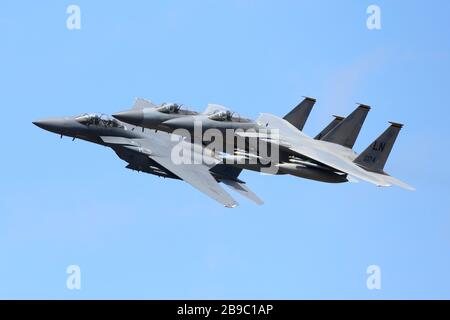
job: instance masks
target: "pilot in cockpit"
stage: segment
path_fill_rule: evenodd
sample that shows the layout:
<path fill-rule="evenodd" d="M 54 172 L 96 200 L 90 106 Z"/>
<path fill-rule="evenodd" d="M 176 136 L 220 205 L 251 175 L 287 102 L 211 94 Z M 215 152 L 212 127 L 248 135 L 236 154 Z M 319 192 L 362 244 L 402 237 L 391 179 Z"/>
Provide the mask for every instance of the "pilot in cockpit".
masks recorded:
<path fill-rule="evenodd" d="M 124 126 L 119 123 L 116 119 L 112 118 L 109 117 L 105 115 L 91 114 L 84 114 L 74 119 L 78 122 L 87 126 L 93 125 L 97 126 L 101 126 L 113 128 L 124 128 Z"/>
<path fill-rule="evenodd" d="M 171 114 L 172 113 L 178 113 L 181 107 L 181 106 L 175 103 L 164 103 L 159 107 L 157 109 L 159 112 Z"/>

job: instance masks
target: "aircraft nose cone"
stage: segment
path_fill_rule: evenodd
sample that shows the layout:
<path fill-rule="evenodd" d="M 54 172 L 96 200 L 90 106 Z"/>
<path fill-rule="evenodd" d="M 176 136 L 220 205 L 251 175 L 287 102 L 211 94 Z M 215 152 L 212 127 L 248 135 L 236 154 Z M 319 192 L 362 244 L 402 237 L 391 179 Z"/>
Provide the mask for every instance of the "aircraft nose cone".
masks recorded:
<path fill-rule="evenodd" d="M 143 111 L 141 110 L 127 110 L 129 111 L 124 111 L 113 114 L 112 116 L 117 119 L 124 122 L 135 125 L 141 125 L 143 121 L 144 116 L 143 115 Z"/>
<path fill-rule="evenodd" d="M 51 118 L 49 119 L 45 119 L 33 121 L 32 123 L 42 129 L 49 131 L 56 132 L 60 132 L 62 129 L 64 125 L 64 121 L 61 119 L 55 118 Z"/>

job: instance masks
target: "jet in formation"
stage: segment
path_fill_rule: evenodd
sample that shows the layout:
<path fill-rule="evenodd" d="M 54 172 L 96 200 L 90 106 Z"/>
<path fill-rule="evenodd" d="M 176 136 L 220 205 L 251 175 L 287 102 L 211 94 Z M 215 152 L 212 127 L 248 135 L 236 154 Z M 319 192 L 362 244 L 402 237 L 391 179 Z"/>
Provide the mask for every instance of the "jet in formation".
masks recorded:
<path fill-rule="evenodd" d="M 132 109 L 116 113 L 112 117 L 94 113 L 71 117 L 50 118 L 33 122 L 36 126 L 59 135 L 80 139 L 111 148 L 127 164 L 126 168 L 167 178 L 183 180 L 226 207 L 236 207 L 239 203 L 222 187 L 221 183 L 260 206 L 264 202 L 239 177 L 243 169 L 262 172 L 269 167 L 273 170 L 268 172 L 279 175 L 290 175 L 330 183 L 356 182 L 360 180 L 382 187 L 396 185 L 411 191 L 415 189 L 386 173 L 384 168 L 402 125 L 394 122 L 359 155 L 352 149 L 371 107 L 361 104 L 347 117 L 336 116 L 316 137 L 309 137 L 302 131 L 316 101 L 307 97 L 283 118 L 270 114 L 262 113 L 256 121 L 243 117 L 220 105 L 210 104 L 204 112 L 192 111 L 176 103 L 165 103 L 158 105 L 141 98 L 137 98 Z M 206 134 L 209 130 L 215 130 L 221 133 L 232 131 L 231 137 L 226 134 L 220 148 L 211 148 L 211 137 Z M 257 145 L 262 143 L 276 151 L 277 157 L 262 152 Z M 191 161 L 181 161 L 173 155 L 187 155 Z"/>

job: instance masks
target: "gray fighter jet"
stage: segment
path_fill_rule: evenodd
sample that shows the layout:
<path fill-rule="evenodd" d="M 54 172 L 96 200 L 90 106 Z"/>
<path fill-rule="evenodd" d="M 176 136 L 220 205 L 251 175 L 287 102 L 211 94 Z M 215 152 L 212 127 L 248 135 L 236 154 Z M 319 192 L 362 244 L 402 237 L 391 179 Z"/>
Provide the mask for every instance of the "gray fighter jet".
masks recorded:
<path fill-rule="evenodd" d="M 330 183 L 339 183 L 348 182 L 351 177 L 343 174 L 338 174 L 334 171 L 306 157 L 285 148 L 278 147 L 278 158 L 265 159 L 259 155 L 257 149 L 236 150 L 235 155 L 226 158 L 227 163 L 234 163 L 237 167 L 254 171 L 260 171 L 271 166 L 275 166 L 277 170 L 270 170 L 276 174 L 288 174 L 307 179 Z M 335 118 L 326 128 L 315 137 L 315 140 L 327 141 L 330 144 L 336 144 L 336 148 L 340 148 L 355 158 L 357 154 L 351 149 L 354 145 L 369 111 L 371 107 L 364 105 L 360 105 L 347 117 L 334 116 Z M 240 136 L 251 136 L 257 139 L 260 133 L 239 133 Z M 262 124 L 257 121 L 259 128 L 265 130 L 269 129 L 268 124 Z M 289 123 L 285 117 L 282 121 Z M 272 127 L 271 129 L 278 129 Z M 251 160 L 258 160 L 251 162 Z"/>
<path fill-rule="evenodd" d="M 383 187 L 396 185 L 408 190 L 415 190 L 410 186 L 389 175 L 384 171 L 384 167 L 397 137 L 403 125 L 392 122 L 389 128 L 362 153 L 358 155 L 351 149 L 361 128 L 350 125 L 352 119 L 358 123 L 362 121 L 369 110 L 368 106 L 361 106 L 354 112 L 320 140 L 310 138 L 285 120 L 270 114 L 263 114 L 258 118 L 257 122 L 261 128 L 269 128 L 269 131 L 252 133 L 237 133 L 242 136 L 255 137 L 273 144 L 295 159 L 282 159 L 276 164 L 282 172 L 325 182 L 355 182 L 359 179 Z M 271 130 L 276 131 L 277 135 L 272 135 Z M 345 132 L 350 133 L 345 135 L 338 134 Z"/>
<path fill-rule="evenodd" d="M 163 130 L 169 132 L 179 129 L 187 130 L 189 137 L 198 135 L 204 144 L 212 143 L 203 132 L 212 129 L 223 131 L 224 144 L 219 149 L 229 154 L 226 158 L 227 163 L 232 163 L 240 168 L 259 172 L 268 165 L 263 165 L 257 150 L 258 139 L 253 139 L 253 145 L 244 141 L 244 146 L 238 147 L 237 138 L 230 139 L 224 134 L 227 129 L 240 130 L 260 130 L 261 126 L 257 122 L 238 116 L 225 107 L 218 105 L 209 105 L 204 113 L 186 116 L 174 115 L 171 119 L 163 118 L 156 113 L 154 107 L 141 108 L 138 112 L 134 109 L 113 115 L 115 117 L 122 120 L 150 128 Z M 315 139 L 339 145 L 349 154 L 357 155 L 351 150 L 359 134 L 370 107 L 365 105 L 359 105 L 357 109 L 346 118 L 337 116 Z M 335 183 L 348 182 L 348 176 L 325 170 L 316 163 L 307 158 L 298 155 L 280 147 L 277 174 L 290 174 L 300 177 L 324 182 Z M 284 120 L 301 131 L 304 127 L 316 100 L 306 96 L 303 101 L 284 117 Z"/>
<path fill-rule="evenodd" d="M 128 163 L 127 168 L 167 178 L 180 179 L 185 181 L 200 191 L 227 207 L 234 207 L 239 204 L 217 183 L 222 182 L 237 192 L 258 204 L 263 203 L 238 177 L 242 170 L 225 165 L 211 153 L 205 152 L 201 146 L 191 144 L 181 137 L 162 132 L 156 132 L 152 130 L 143 130 L 139 127 L 128 125 L 108 116 L 95 114 L 85 114 L 76 117 L 53 118 L 32 122 L 37 126 L 45 130 L 61 135 L 84 140 L 104 146 L 111 147 L 120 158 Z M 173 151 L 175 147 L 181 148 L 182 153 L 191 155 L 192 162 L 174 161 Z M 200 157 L 201 161 L 194 161 L 196 156 Z"/>
<path fill-rule="evenodd" d="M 282 119 L 272 115 L 263 114 L 256 122 L 257 132 L 236 132 L 239 137 L 253 138 L 277 145 L 279 158 L 275 159 L 266 159 L 255 151 L 251 149 L 239 149 L 235 151 L 234 155 L 225 157 L 226 163 L 235 165 L 240 168 L 256 171 L 260 171 L 270 166 L 276 166 L 275 174 L 288 174 L 308 179 L 331 183 L 357 182 L 357 178 L 371 182 L 381 186 L 397 185 L 409 190 L 413 188 L 384 173 L 383 169 L 401 126 L 395 123 L 371 145 L 374 150 L 379 144 L 380 150 L 371 153 L 369 149 L 359 155 L 352 149 L 360 132 L 369 111 L 371 107 L 361 104 L 346 118 L 337 116 L 326 128 L 313 139 L 309 138 L 291 123 L 287 117 Z M 269 134 L 276 129 L 281 135 L 278 141 Z M 367 164 L 368 159 L 379 163 L 375 165 Z M 249 163 L 255 159 L 263 161 Z M 270 165 L 261 164 L 270 162 Z M 267 128 L 269 133 L 267 137 Z"/>

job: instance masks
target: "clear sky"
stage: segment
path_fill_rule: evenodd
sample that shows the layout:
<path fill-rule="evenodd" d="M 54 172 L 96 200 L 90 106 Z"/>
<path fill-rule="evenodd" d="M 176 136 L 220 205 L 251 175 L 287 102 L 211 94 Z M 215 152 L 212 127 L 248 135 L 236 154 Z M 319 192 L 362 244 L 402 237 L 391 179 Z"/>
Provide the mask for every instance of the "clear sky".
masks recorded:
<path fill-rule="evenodd" d="M 255 1 L 247 0 L 217 1 L 0 1 L 0 87 L 2 151 L 0 161 L 0 298 L 264 298 L 268 299 L 331 298 L 381 299 L 402 298 L 450 298 L 450 178 L 448 141 L 450 66 L 450 1 L 347 0 L 343 1 Z M 316 135 L 331 119 L 331 114 L 348 114 L 359 101 L 373 106 L 354 150 L 360 152 L 394 120 L 406 123 L 385 169 L 418 189 L 413 193 L 397 188 L 380 189 L 366 183 L 330 185 L 288 176 L 263 176 L 253 172 L 243 173 L 243 179 L 266 203 L 260 208 L 236 195 L 241 205 L 234 210 L 224 208 L 186 184 L 128 171 L 111 150 L 85 142 L 59 138 L 32 125 L 33 119 L 94 112 L 111 113 L 129 108 L 135 97 L 145 97 L 156 102 L 173 101 L 201 110 L 209 103 L 219 103 L 255 119 L 261 111 L 283 116 L 306 95 L 319 99 L 304 130 L 307 134 Z M 81 7 L 81 30 L 66 29 L 66 9 L 71 3 Z M 75 264 L 81 267 L 81 290 L 66 289 L 66 267 Z M 373 3 L 381 8 L 382 30 L 366 29 L 367 9 Z M 381 267 L 381 290 L 368 290 L 366 268 L 372 264 Z"/>

